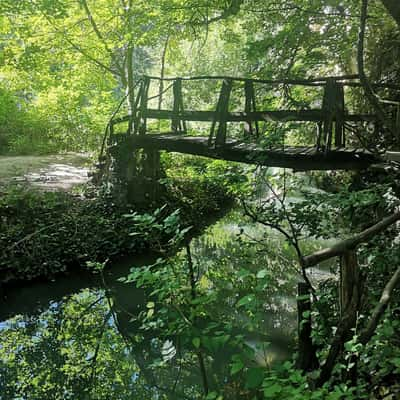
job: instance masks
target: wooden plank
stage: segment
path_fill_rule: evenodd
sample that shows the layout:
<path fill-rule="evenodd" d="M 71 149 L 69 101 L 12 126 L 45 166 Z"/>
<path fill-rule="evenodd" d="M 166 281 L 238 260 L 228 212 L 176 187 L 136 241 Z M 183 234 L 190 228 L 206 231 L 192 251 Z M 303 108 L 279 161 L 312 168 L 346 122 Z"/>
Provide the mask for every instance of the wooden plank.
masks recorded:
<path fill-rule="evenodd" d="M 162 150 L 202 156 L 230 161 L 235 161 L 244 163 L 257 164 L 274 167 L 289 168 L 296 170 L 357 170 L 366 168 L 373 163 L 381 162 L 381 159 L 371 154 L 364 153 L 356 155 L 351 153 L 340 151 L 334 151 L 330 153 L 324 154 L 320 152 L 308 154 L 292 154 L 288 151 L 267 150 L 258 145 L 250 145 L 246 143 L 238 143 L 233 145 L 216 148 L 208 147 L 208 137 L 197 137 L 163 134 L 149 134 L 141 136 L 131 136 L 130 141 L 132 148 L 150 148 L 156 150 Z M 305 153 L 309 149 L 302 148 Z"/>
<path fill-rule="evenodd" d="M 314 154 L 317 152 L 317 148 L 314 146 L 315 147 L 311 147 L 305 152 L 306 156 L 308 153 L 309 155 Z"/>
<path fill-rule="evenodd" d="M 344 86 L 353 87 L 364 87 L 358 80 L 360 76 L 353 74 L 349 75 L 321 77 L 317 77 L 305 79 L 285 79 L 277 80 L 255 79 L 250 79 L 241 77 L 225 76 L 217 75 L 219 76 L 209 76 L 205 75 L 201 76 L 183 77 L 178 78 L 185 81 L 204 80 L 217 80 L 230 79 L 237 82 L 243 82 L 249 80 L 254 83 L 273 85 L 277 85 L 284 84 L 288 85 L 311 86 L 323 86 L 326 81 L 331 80 L 342 82 Z M 400 85 L 393 83 L 371 83 L 371 86 L 375 88 L 385 88 L 397 90 L 400 90 Z M 175 81 L 178 77 L 163 78 L 155 76 L 147 76 L 153 80 Z"/>

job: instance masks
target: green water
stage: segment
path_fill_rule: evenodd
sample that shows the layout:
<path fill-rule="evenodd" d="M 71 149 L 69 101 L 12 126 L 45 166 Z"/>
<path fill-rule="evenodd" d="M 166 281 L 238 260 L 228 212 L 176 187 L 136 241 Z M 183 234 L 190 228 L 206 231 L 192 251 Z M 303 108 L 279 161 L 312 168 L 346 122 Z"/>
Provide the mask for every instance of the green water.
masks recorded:
<path fill-rule="evenodd" d="M 158 331 L 142 330 L 135 316 L 146 307 L 147 294 L 131 285 L 122 283 L 116 279 L 126 275 L 132 265 L 144 265 L 154 262 L 155 258 L 151 255 L 122 262 L 104 271 L 104 278 L 88 273 L 71 274 L 54 282 L 38 283 L 5 289 L 6 297 L 0 305 L 0 389 L 0 400 L 17 399 L 201 399 L 203 391 L 196 353 L 186 349 L 178 336 L 160 339 Z M 238 288 L 228 283 L 222 287 L 223 295 L 220 305 L 211 311 L 221 320 L 226 316 L 235 321 L 235 332 L 244 336 L 246 345 L 254 350 L 252 364 L 269 368 L 274 364 L 291 358 L 296 327 L 295 292 L 298 278 L 294 256 L 279 236 L 253 224 L 244 223 L 240 210 L 235 209 L 206 230 L 203 234 L 192 240 L 191 246 L 194 262 L 201 276 L 206 276 L 205 272 L 223 272 L 223 276 L 245 273 L 267 268 L 273 279 L 263 290 L 260 301 L 264 315 L 257 330 L 243 328 L 251 325 L 252 316 L 234 307 L 237 296 L 249 293 L 238 293 Z M 221 348 L 205 360 L 210 386 L 216 389 L 228 384 L 232 349 Z M 271 261 L 271 253 L 260 250 L 266 247 L 281 249 L 286 262 Z M 265 241 L 262 245 L 250 244 L 250 237 Z M 200 278 L 200 284 L 209 285 Z M 312 243 L 315 248 L 320 243 Z M 241 229 L 244 234 L 239 237 Z"/>

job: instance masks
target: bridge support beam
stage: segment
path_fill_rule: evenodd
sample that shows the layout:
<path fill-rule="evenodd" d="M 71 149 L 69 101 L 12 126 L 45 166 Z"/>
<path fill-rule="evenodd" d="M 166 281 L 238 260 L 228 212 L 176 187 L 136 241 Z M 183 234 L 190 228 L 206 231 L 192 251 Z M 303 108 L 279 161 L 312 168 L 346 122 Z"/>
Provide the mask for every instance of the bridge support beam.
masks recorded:
<path fill-rule="evenodd" d="M 145 149 L 134 149 L 131 163 L 126 166 L 127 175 L 126 188 L 126 200 L 130 203 L 142 207 L 158 201 L 161 193 L 161 187 L 159 181 L 161 176 L 160 159 L 160 152 L 155 150 Z"/>
<path fill-rule="evenodd" d="M 158 180 L 161 178 L 160 153 L 158 150 L 148 149 L 143 149 L 130 145 L 133 136 L 117 135 L 115 137 L 114 144 L 108 149 L 111 156 L 112 174 L 111 180 L 115 188 L 114 193 L 121 200 L 139 206 L 145 206 L 151 203 L 157 202 L 161 194 L 161 186 Z"/>
<path fill-rule="evenodd" d="M 132 175 L 127 187 L 127 199 L 130 203 L 138 205 L 144 205 L 157 202 L 159 200 L 161 193 L 161 186 L 158 180 L 161 178 L 160 157 L 160 152 L 156 150 L 145 149 L 141 150 L 135 150 L 136 156 L 137 168 L 134 175 Z"/>
<path fill-rule="evenodd" d="M 317 147 L 319 148 L 323 147 L 325 154 L 326 154 L 331 150 L 334 138 L 336 147 L 341 147 L 345 145 L 344 119 L 344 92 L 343 85 L 337 82 L 333 79 L 328 79 L 325 85 L 323 103 L 322 107 L 323 115 L 322 128 L 319 129 L 317 141 Z"/>

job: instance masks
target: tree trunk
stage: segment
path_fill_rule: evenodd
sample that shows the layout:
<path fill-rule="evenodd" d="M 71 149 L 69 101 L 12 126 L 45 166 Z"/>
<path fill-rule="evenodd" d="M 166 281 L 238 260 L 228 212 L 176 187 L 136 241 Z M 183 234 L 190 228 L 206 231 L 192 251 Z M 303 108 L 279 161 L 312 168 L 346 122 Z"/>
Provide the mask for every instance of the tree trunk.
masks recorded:
<path fill-rule="evenodd" d="M 131 134 L 133 131 L 133 122 L 134 104 L 135 100 L 134 93 L 134 85 L 133 62 L 133 57 L 134 47 L 130 44 L 127 50 L 126 78 L 127 83 L 126 92 L 127 90 L 128 110 L 128 114 L 132 117 L 129 119 L 128 134 Z"/>
<path fill-rule="evenodd" d="M 341 257 L 340 262 L 340 298 L 340 312 L 342 317 L 346 312 L 353 299 L 353 295 L 357 297 L 357 299 L 354 299 L 357 303 L 359 302 L 360 294 L 361 293 L 357 255 L 355 250 L 349 250 L 344 253 Z M 354 314 L 354 321 L 356 317 Z"/>
<path fill-rule="evenodd" d="M 316 354 L 316 349 L 312 342 L 311 335 L 312 330 L 311 321 L 311 311 L 310 290 L 308 284 L 304 282 L 298 282 L 298 298 L 297 302 L 298 316 L 298 356 L 296 364 L 298 368 L 304 372 L 312 371 L 318 367 L 318 360 Z"/>

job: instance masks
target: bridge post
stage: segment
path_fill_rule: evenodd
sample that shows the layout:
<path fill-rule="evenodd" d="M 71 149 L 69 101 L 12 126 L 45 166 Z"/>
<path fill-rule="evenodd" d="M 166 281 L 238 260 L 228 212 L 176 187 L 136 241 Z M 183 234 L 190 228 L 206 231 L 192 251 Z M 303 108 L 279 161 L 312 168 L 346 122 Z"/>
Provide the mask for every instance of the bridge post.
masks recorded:
<path fill-rule="evenodd" d="M 141 83 L 134 102 L 132 113 L 130 120 L 130 124 L 129 128 L 131 128 L 132 125 L 133 130 L 129 129 L 127 133 L 129 134 L 134 133 L 132 134 L 137 134 L 139 128 L 140 120 L 139 103 L 141 99 L 143 86 L 143 80 Z"/>
<path fill-rule="evenodd" d="M 332 78 L 329 78 L 325 84 L 322 108 L 323 113 L 322 130 L 319 134 L 317 145 L 320 146 L 321 142 L 321 132 L 323 141 L 325 155 L 332 149 L 333 130 L 335 130 L 335 136 L 334 138 L 336 147 L 341 147 L 345 145 L 344 130 L 344 94 L 343 85 Z M 336 124 L 333 124 L 334 120 Z"/>
<path fill-rule="evenodd" d="M 219 146 L 224 145 L 226 141 L 227 123 L 227 118 L 229 110 L 229 101 L 233 83 L 232 79 L 223 79 L 222 85 L 214 119 L 212 122 L 208 143 L 211 147 L 216 125 L 218 122 L 218 127 L 215 139 L 215 145 Z"/>
<path fill-rule="evenodd" d="M 140 134 L 145 134 L 147 127 L 147 122 L 146 115 L 148 99 L 148 95 L 150 83 L 150 77 L 144 77 L 141 85 L 139 97 L 140 104 L 138 113 L 137 118 L 137 123 L 135 127 L 135 134 L 139 133 Z"/>
<path fill-rule="evenodd" d="M 256 111 L 256 105 L 255 96 L 254 85 L 252 80 L 246 80 L 244 88 L 245 92 L 245 112 L 248 117 L 245 128 L 245 136 L 253 136 L 254 132 L 253 131 L 252 120 L 249 113 Z M 258 121 L 256 120 L 254 121 L 255 127 L 255 131 L 257 138 L 259 135 L 259 128 Z"/>
<path fill-rule="evenodd" d="M 143 205 L 158 201 L 161 191 L 159 180 L 161 176 L 160 157 L 160 151 L 147 149 L 139 150 L 134 150 L 137 167 L 133 175 L 128 183 L 127 197 L 128 201 L 137 205 Z"/>
<path fill-rule="evenodd" d="M 400 105 L 398 104 L 397 104 L 395 112 L 395 128 L 396 136 L 395 141 L 396 139 L 396 145 L 397 149 L 400 149 Z"/>
<path fill-rule="evenodd" d="M 344 91 L 343 84 L 336 82 L 336 97 L 335 124 L 335 147 L 344 147 L 345 145 L 344 117 L 345 110 L 344 97 Z"/>
<path fill-rule="evenodd" d="M 183 107 L 182 84 L 182 78 L 177 78 L 173 84 L 173 117 L 171 123 L 171 129 L 173 132 L 186 133 L 187 128 L 186 127 L 186 122 L 180 118 L 180 114 L 184 111 Z"/>

